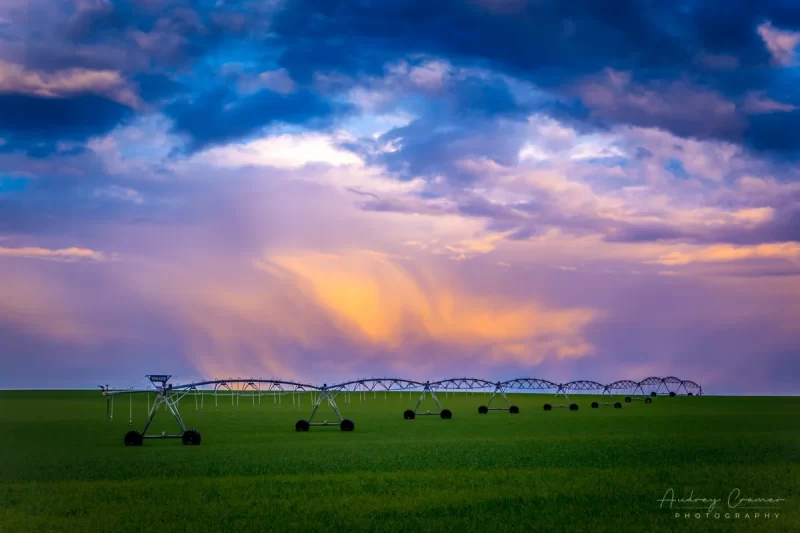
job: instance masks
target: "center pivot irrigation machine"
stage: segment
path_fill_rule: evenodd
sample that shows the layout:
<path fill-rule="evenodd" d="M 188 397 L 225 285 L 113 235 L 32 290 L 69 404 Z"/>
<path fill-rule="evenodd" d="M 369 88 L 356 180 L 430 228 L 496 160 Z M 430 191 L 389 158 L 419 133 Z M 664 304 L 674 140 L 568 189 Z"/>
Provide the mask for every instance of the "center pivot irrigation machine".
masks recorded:
<path fill-rule="evenodd" d="M 277 407 L 290 394 L 293 406 L 300 408 L 303 394 L 310 394 L 312 410 L 308 420 L 303 419 L 294 424 L 297 432 L 306 432 L 313 426 L 338 426 L 342 431 L 349 432 L 355 429 L 354 422 L 343 417 L 335 398 L 342 394 L 348 404 L 351 395 L 357 392 L 362 399 L 370 392 L 376 397 L 379 392 L 408 392 L 410 396 L 417 391 L 420 395 L 415 408 L 406 410 L 402 415 L 405 420 L 414 420 L 417 416 L 430 415 L 446 420 L 453 418 L 452 412 L 441 405 L 436 393 L 492 391 L 487 405 L 478 406 L 478 414 L 487 414 L 491 411 L 507 411 L 511 414 L 519 414 L 519 408 L 511 403 L 505 392 L 510 391 L 529 393 L 554 393 L 553 403 L 544 404 L 544 411 L 550 411 L 555 407 L 578 411 L 578 404 L 571 401 L 567 393 L 600 395 L 601 401 L 592 402 L 591 408 L 608 407 L 619 409 L 623 406 L 614 396 L 615 392 L 628 394 L 625 398 L 626 404 L 639 399 L 649 404 L 654 396 L 698 396 L 703 394 L 702 388 L 696 383 L 671 376 L 666 378 L 649 377 L 639 382 L 623 380 L 604 385 L 594 381 L 579 380 L 561 384 L 538 378 L 518 378 L 506 381 L 495 382 L 476 378 L 454 378 L 438 381 L 416 381 L 397 378 L 368 378 L 320 386 L 276 379 L 236 378 L 200 381 L 177 385 L 169 384 L 170 374 L 146 375 L 150 387 L 117 389 L 106 386 L 99 386 L 107 400 L 107 419 L 113 421 L 114 397 L 128 395 L 130 428 L 123 439 L 126 446 L 141 446 L 145 439 L 181 439 L 184 445 L 200 445 L 202 435 L 195 429 L 186 427 L 179 410 L 179 402 L 187 396 L 194 397 L 196 412 L 203 412 L 206 397 L 213 398 L 215 410 L 220 408 L 219 398 L 231 397 L 231 409 L 238 409 L 242 398 L 250 398 L 253 407 L 261 406 L 263 397 L 270 398 Z M 161 405 L 172 415 L 180 429 L 180 433 L 148 434 L 148 430 Z M 146 394 L 148 398 L 147 420 L 141 432 L 133 429 L 133 415 L 132 398 L 134 394 Z M 333 410 L 339 421 L 313 421 L 319 407 L 325 402 Z M 425 397 L 430 396 L 439 410 L 419 411 Z M 491 407 L 494 398 L 502 398 L 506 407 Z M 156 395 L 151 407 L 149 403 L 150 394 Z M 555 404 L 562 396 L 566 403 Z"/>

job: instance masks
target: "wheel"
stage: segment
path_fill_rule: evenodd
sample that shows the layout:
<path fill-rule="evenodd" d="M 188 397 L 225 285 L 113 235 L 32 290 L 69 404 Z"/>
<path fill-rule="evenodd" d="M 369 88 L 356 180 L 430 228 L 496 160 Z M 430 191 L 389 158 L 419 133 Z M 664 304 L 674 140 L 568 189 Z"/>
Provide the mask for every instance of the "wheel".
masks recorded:
<path fill-rule="evenodd" d="M 481 414 L 487 414 L 488 412 L 488 407 L 484 406 L 480 406 L 478 409 L 478 413 Z"/>
<path fill-rule="evenodd" d="M 544 410 L 546 411 L 550 411 L 552 408 L 551 404 L 544 404 Z"/>
<path fill-rule="evenodd" d="M 201 437 L 199 432 L 194 429 L 189 429 L 182 434 L 182 441 L 184 445 L 199 445 L 201 441 Z"/>
<path fill-rule="evenodd" d="M 689 391 L 688 396 L 694 396 L 694 394 L 690 392 Z"/>
<path fill-rule="evenodd" d="M 296 424 L 296 431 L 301 432 L 306 432 L 308 431 L 310 427 L 310 423 L 308 421 L 304 420 L 299 420 Z"/>
<path fill-rule="evenodd" d="M 670 392 L 669 395 L 671 397 L 675 397 L 676 395 L 676 393 L 674 392 Z"/>
<path fill-rule="evenodd" d="M 518 406 L 513 405 L 509 407 L 509 413 L 512 414 L 517 414 L 519 413 L 519 409 Z"/>
<path fill-rule="evenodd" d="M 599 406 L 598 402 L 593 402 L 592 401 L 591 408 L 595 409 L 600 407 Z"/>
<path fill-rule="evenodd" d="M 452 412 L 448 409 L 443 409 L 440 414 L 440 417 L 443 419 L 451 419 L 452 417 Z"/>
<path fill-rule="evenodd" d="M 657 395 L 657 393 L 655 392 L 651 392 L 650 396 L 652 397 L 656 397 Z"/>
<path fill-rule="evenodd" d="M 404 419 L 408 420 L 412 420 L 415 419 L 415 412 L 409 409 L 404 412 Z"/>
<path fill-rule="evenodd" d="M 632 401 L 633 400 L 629 397 L 626 397 L 625 400 L 626 403 L 631 403 Z"/>
<path fill-rule="evenodd" d="M 345 419 L 340 423 L 340 429 L 343 431 L 353 431 L 354 429 L 354 424 L 351 420 Z"/>
<path fill-rule="evenodd" d="M 615 408 L 619 409 L 622 408 L 622 404 L 619 402 L 615 402 L 614 407 Z"/>
<path fill-rule="evenodd" d="M 125 446 L 141 446 L 143 443 L 143 438 L 142 434 L 135 430 L 131 430 L 125 434 L 124 440 Z"/>
<path fill-rule="evenodd" d="M 577 411 L 578 409 L 578 404 L 570 404 L 569 409 L 572 411 Z"/>
<path fill-rule="evenodd" d="M 652 403 L 652 399 L 650 398 L 646 398 L 645 401 L 646 404 L 650 404 Z"/>

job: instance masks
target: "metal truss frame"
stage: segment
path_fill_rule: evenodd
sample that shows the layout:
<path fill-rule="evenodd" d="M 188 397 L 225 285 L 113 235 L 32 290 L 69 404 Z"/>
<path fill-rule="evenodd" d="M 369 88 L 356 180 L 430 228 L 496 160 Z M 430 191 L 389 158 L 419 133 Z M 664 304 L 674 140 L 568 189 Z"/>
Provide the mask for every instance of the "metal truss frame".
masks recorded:
<path fill-rule="evenodd" d="M 685 389 L 684 390 L 684 394 L 688 395 L 688 390 L 686 390 L 681 379 L 673 376 L 668 376 L 670 377 L 663 378 L 662 383 L 666 391 L 666 394 L 670 396 L 675 396 L 679 393 L 681 388 Z"/>
<path fill-rule="evenodd" d="M 564 384 L 559 384 L 555 394 L 554 395 L 552 404 L 548 403 L 544 403 L 544 410 L 549 411 L 555 408 L 567 408 L 571 410 L 578 410 L 578 404 L 572 402 L 569 397 L 567 393 L 568 389 Z M 567 404 L 555 404 L 561 394 L 567 402 Z"/>
<path fill-rule="evenodd" d="M 641 391 L 639 382 L 628 380 L 620 380 L 607 385 L 610 390 L 614 390 L 621 394 L 625 394 L 624 403 L 631 403 L 634 401 L 643 401 L 648 404 L 652 402 L 651 398 L 645 396 L 643 392 L 636 392 Z"/>
<path fill-rule="evenodd" d="M 187 429 L 178 409 L 178 404 L 182 397 L 186 395 L 188 391 L 172 392 L 168 389 L 159 389 L 150 411 L 147 421 L 141 433 L 143 438 L 182 438 Z M 159 435 L 147 435 L 147 432 L 161 404 L 165 405 L 174 418 L 181 430 L 181 435 L 169 435 L 164 432 Z"/>
<path fill-rule="evenodd" d="M 594 408 L 596 403 L 598 407 L 611 407 L 619 409 L 622 408 L 622 403 L 617 400 L 612 391 L 613 389 L 606 385 L 603 388 L 601 395 L 601 402 L 593 402 L 592 407 Z"/>
<path fill-rule="evenodd" d="M 410 392 L 420 390 L 420 395 L 418 401 L 413 410 L 408 408 L 404 413 L 404 419 L 410 420 L 420 416 L 438 416 L 443 419 L 452 419 L 452 413 L 449 409 L 443 408 L 436 394 L 436 390 L 466 390 L 484 387 L 486 382 L 472 378 L 457 378 L 433 382 L 428 381 L 422 382 L 397 378 L 366 378 L 342 383 L 331 387 L 333 389 L 350 392 L 376 392 L 381 389 L 385 392 L 391 391 Z M 420 406 L 428 394 L 436 404 L 438 411 L 420 411 Z"/>
<path fill-rule="evenodd" d="M 187 429 L 179 410 L 179 401 L 190 391 L 186 390 L 175 390 L 168 382 L 171 376 L 167 375 L 148 375 L 147 377 L 154 388 L 156 396 L 153 405 L 149 407 L 147 420 L 141 432 L 131 429 L 126 433 L 124 441 L 127 446 L 140 446 L 145 439 L 164 439 L 181 438 L 185 444 L 200 444 L 200 433 L 193 429 Z M 181 430 L 181 434 L 169 434 L 165 431 L 158 435 L 148 435 L 148 431 L 159 409 L 163 405 L 170 412 Z M 103 387 L 103 393 L 107 398 L 107 412 L 109 419 L 113 421 L 113 396 L 120 394 L 150 393 L 154 390 L 139 390 L 131 389 L 114 391 Z M 129 404 L 131 411 L 129 423 L 132 429 L 132 396 L 129 396 Z"/>
<path fill-rule="evenodd" d="M 507 411 L 511 414 L 518 414 L 519 410 L 518 406 L 512 405 L 506 394 L 506 384 L 499 382 L 495 384 L 494 389 L 486 406 L 482 405 L 478 409 L 479 414 L 486 414 L 490 411 Z M 493 400 L 499 395 L 503 399 L 506 405 L 505 407 L 491 407 Z"/>
<path fill-rule="evenodd" d="M 253 408 L 261 405 L 263 395 L 273 395 L 273 405 L 280 406 L 282 396 L 292 394 L 292 406 L 299 408 L 301 393 L 311 393 L 312 409 L 308 420 L 300 420 L 296 425 L 297 431 L 306 431 L 313 426 L 338 426 L 344 431 L 352 431 L 355 423 L 345 418 L 336 402 L 337 395 L 345 393 L 345 403 L 350 403 L 349 398 L 353 391 L 365 396 L 370 391 L 376 398 L 379 391 L 393 391 L 406 392 L 420 391 L 420 396 L 414 408 L 405 411 L 404 418 L 413 419 L 420 415 L 438 415 L 444 419 L 452 418 L 452 411 L 444 408 L 436 395 L 437 391 L 492 391 L 486 406 L 479 406 L 480 415 L 493 411 L 508 411 L 513 414 L 519 413 L 519 409 L 511 403 L 506 393 L 511 390 L 530 392 L 555 390 L 552 404 L 546 403 L 544 409 L 561 408 L 578 409 L 578 405 L 570 399 L 569 394 L 596 391 L 609 402 L 593 402 L 593 406 L 621 407 L 615 396 L 615 391 L 631 392 L 624 402 L 642 400 L 649 404 L 653 395 L 677 395 L 698 396 L 703 394 L 702 387 L 695 382 L 671 376 L 665 378 L 650 377 L 640 381 L 620 380 L 607 385 L 588 380 L 578 380 L 560 384 L 540 378 L 518 378 L 497 382 L 476 378 L 455 378 L 425 382 L 396 378 L 368 378 L 321 386 L 277 379 L 245 378 L 212 379 L 177 385 L 168 385 L 169 375 L 147 375 L 154 389 L 112 389 L 107 386 L 99 386 L 107 400 L 107 418 L 113 422 L 114 396 L 140 393 L 157 394 L 152 407 L 148 406 L 147 420 L 141 433 L 132 429 L 126 436 L 126 444 L 140 445 L 144 439 L 182 438 L 185 444 L 200 444 L 200 435 L 196 430 L 187 428 L 180 413 L 179 402 L 189 394 L 195 397 L 195 411 L 203 412 L 205 395 L 214 395 L 215 408 L 219 410 L 219 396 L 230 396 L 232 409 L 239 408 L 241 396 L 250 397 Z M 163 432 L 159 435 L 147 435 L 148 430 L 162 404 L 169 411 L 182 431 L 180 435 Z M 339 422 L 313 421 L 324 401 L 333 409 Z M 420 411 L 420 406 L 428 394 L 435 403 L 439 411 Z M 492 407 L 492 402 L 501 397 L 506 407 Z M 129 401 L 131 412 L 129 423 L 132 427 L 132 401 Z M 561 396 L 567 404 L 555 404 Z"/>
<path fill-rule="evenodd" d="M 659 390 L 663 384 L 663 378 L 659 377 L 648 377 L 639 382 L 637 389 L 643 395 L 653 397 L 658 396 Z M 634 394 L 637 392 L 635 390 Z"/>
<path fill-rule="evenodd" d="M 698 384 L 693 381 L 687 380 L 683 380 L 682 384 L 688 396 L 699 396 L 703 394 L 702 387 Z"/>
<path fill-rule="evenodd" d="M 438 387 L 432 386 L 431 382 L 426 382 L 423 386 L 420 396 L 413 410 L 406 410 L 404 413 L 404 419 L 414 419 L 418 416 L 423 416 L 430 415 L 439 416 L 443 419 L 448 419 L 452 418 L 452 413 L 448 409 L 444 409 L 438 399 L 435 390 Z M 426 396 L 427 393 L 436 404 L 439 410 L 435 412 L 430 410 L 420 411 L 419 408 Z"/>
<path fill-rule="evenodd" d="M 341 389 L 328 388 L 325 383 L 317 395 L 312 406 L 312 411 L 308 420 L 301 420 L 296 423 L 296 431 L 307 431 L 313 426 L 339 426 L 342 431 L 354 431 L 354 422 L 343 417 L 335 400 Z M 314 422 L 313 419 L 319 408 L 326 400 L 338 418 L 338 422 L 328 422 L 326 419 L 321 422 Z"/>

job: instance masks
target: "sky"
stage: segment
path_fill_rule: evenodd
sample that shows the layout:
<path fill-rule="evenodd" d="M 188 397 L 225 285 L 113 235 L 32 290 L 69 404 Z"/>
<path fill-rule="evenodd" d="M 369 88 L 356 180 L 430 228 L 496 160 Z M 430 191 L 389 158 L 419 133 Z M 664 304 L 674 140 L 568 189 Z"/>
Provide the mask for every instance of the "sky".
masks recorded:
<path fill-rule="evenodd" d="M 149 373 L 169 373 L 179 380 L 260 376 L 318 383 L 385 375 L 419 380 L 455 377 L 619 380 L 672 375 L 697 382 L 710 394 L 800 394 L 800 11 L 789 2 L 622 1 L 617 2 L 525 0 L 267 0 L 259 1 L 85 0 L 0 0 L 0 388 L 126 386 Z"/>

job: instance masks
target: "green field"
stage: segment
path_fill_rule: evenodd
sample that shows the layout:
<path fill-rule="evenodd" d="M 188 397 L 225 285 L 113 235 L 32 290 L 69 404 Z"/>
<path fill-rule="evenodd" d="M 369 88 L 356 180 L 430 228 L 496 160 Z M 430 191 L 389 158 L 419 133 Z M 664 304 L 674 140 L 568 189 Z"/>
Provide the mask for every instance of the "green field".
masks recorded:
<path fill-rule="evenodd" d="M 307 433 L 294 432 L 294 422 L 309 415 L 309 398 L 304 396 L 299 410 L 286 395 L 279 407 L 267 396 L 254 408 L 249 397 L 242 397 L 235 411 L 226 397 L 217 411 L 208 396 L 202 413 L 195 412 L 194 398 L 185 398 L 180 407 L 188 426 L 196 427 L 203 434 L 201 446 L 183 446 L 179 440 L 148 440 L 141 448 L 125 448 L 122 437 L 128 428 L 128 400 L 117 397 L 113 423 L 105 420 L 106 402 L 99 392 L 26 391 L 0 393 L 0 531 L 382 531 L 391 532 L 550 531 L 800 531 L 800 398 L 712 397 L 659 397 L 650 406 L 638 401 L 619 408 L 588 409 L 592 396 L 572 397 L 582 407 L 576 412 L 560 409 L 544 413 L 542 395 L 509 395 L 521 411 L 518 416 L 499 411 L 479 416 L 476 408 L 487 400 L 484 394 L 439 396 L 443 404 L 454 412 L 452 421 L 430 416 L 404 421 L 401 413 L 418 399 L 393 393 L 338 403 L 357 426 L 351 434 L 332 428 L 313 428 Z M 701 518 L 675 518 L 676 511 L 658 505 L 670 487 L 677 497 L 720 498 L 718 519 L 701 509 Z M 785 498 L 778 509 L 745 511 L 728 509 L 727 495 L 738 487 L 742 497 Z M 141 394 L 133 400 L 133 426 L 142 429 L 147 407 Z M 174 431 L 174 421 L 161 411 L 152 429 Z M 321 418 L 335 418 L 329 409 Z"/>

